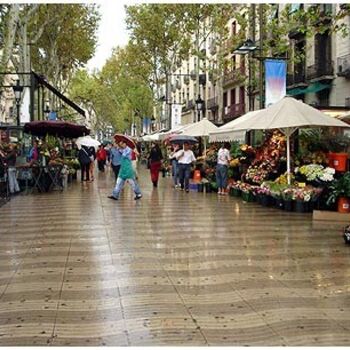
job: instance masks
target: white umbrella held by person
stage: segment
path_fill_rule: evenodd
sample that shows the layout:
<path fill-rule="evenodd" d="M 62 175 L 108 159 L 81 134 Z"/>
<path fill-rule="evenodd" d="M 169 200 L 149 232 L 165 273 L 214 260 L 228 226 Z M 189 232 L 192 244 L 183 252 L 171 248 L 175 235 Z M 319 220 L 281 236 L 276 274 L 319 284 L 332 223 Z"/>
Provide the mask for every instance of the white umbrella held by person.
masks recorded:
<path fill-rule="evenodd" d="M 96 150 L 101 143 L 97 140 L 94 139 L 90 136 L 84 136 L 82 137 L 77 138 L 75 143 L 77 144 L 78 148 L 81 148 L 81 146 L 92 147 L 94 147 Z"/>

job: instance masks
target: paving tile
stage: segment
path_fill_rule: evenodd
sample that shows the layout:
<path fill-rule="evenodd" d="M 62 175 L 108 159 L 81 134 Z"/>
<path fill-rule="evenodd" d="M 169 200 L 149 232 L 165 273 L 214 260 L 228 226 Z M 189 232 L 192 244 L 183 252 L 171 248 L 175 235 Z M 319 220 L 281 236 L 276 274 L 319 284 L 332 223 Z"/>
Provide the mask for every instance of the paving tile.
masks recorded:
<path fill-rule="evenodd" d="M 265 346 L 306 345 L 313 346 L 350 345 L 350 316 L 348 249 L 338 239 L 339 226 L 335 224 L 318 227 L 313 224 L 310 215 L 287 213 L 230 197 L 219 198 L 214 194 L 184 193 L 170 189 L 171 179 L 161 177 L 158 189 L 153 190 L 147 173 L 141 170 L 140 183 L 144 196 L 137 204 L 128 185 L 118 203 L 112 203 L 106 198 L 114 182 L 109 170 L 103 174 L 96 174 L 96 182 L 82 186 L 79 182 L 71 184 L 68 191 L 17 197 L 2 207 L 0 262 L 0 345 L 107 346 Z M 38 211 L 47 220 L 38 220 Z"/>

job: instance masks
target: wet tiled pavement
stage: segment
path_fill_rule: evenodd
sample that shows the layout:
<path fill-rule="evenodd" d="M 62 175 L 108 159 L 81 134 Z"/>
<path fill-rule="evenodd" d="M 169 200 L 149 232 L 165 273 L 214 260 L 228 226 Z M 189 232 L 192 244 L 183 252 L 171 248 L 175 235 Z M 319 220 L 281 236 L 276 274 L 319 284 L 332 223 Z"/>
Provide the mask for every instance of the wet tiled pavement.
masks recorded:
<path fill-rule="evenodd" d="M 287 213 L 228 197 L 219 197 L 215 194 L 187 193 L 172 190 L 169 179 L 162 179 L 158 189 L 151 189 L 149 175 L 143 169 L 140 183 L 144 193 L 144 199 L 135 202 L 130 189 L 125 190 L 120 201 L 114 202 L 107 198 L 113 183 L 110 173 L 99 174 L 94 183 L 82 184 L 78 182 L 65 191 L 39 195 L 19 196 L 0 209 L 0 345 L 116 345 L 311 345 L 350 345 L 350 252 L 341 239 L 339 225 L 313 224 L 310 214 Z"/>

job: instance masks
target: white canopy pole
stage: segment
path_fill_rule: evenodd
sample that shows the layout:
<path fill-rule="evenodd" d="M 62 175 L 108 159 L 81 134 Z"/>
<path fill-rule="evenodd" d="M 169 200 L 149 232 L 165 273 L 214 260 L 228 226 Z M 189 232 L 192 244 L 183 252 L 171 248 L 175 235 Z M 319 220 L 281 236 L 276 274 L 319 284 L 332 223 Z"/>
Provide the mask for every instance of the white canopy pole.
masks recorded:
<path fill-rule="evenodd" d="M 291 185 L 291 169 L 290 150 L 290 136 L 298 129 L 296 128 L 281 128 L 280 131 L 286 135 L 287 156 L 287 177 L 288 185 Z"/>
<path fill-rule="evenodd" d="M 206 157 L 207 145 L 207 140 L 205 135 L 204 137 L 204 157 Z"/>

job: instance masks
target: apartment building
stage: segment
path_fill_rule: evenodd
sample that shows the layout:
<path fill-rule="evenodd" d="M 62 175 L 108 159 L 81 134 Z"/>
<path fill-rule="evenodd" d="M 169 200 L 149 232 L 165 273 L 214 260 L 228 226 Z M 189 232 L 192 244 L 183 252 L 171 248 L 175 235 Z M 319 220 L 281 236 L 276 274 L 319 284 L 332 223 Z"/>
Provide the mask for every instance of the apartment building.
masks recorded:
<path fill-rule="evenodd" d="M 199 62 L 199 89 L 197 86 L 196 77 L 198 58 L 194 56 L 175 67 L 171 80 L 169 98 L 171 104 L 176 103 L 182 105 L 182 117 L 181 124 L 191 123 L 205 117 L 219 125 L 226 123 L 244 114 L 250 110 L 258 109 L 260 104 L 260 93 L 258 83 L 252 88 L 249 77 L 252 73 L 249 66 L 252 62 L 247 55 L 233 54 L 230 38 L 236 36 L 240 29 L 236 20 L 232 18 L 227 24 L 229 30 L 229 41 L 218 47 L 214 33 L 210 34 L 201 44 L 200 48 L 205 58 Z M 289 43 L 295 54 L 300 54 L 306 58 L 296 63 L 289 61 L 287 68 L 287 94 L 302 100 L 321 109 L 336 108 L 350 108 L 350 36 L 343 37 L 341 32 L 317 34 L 312 37 L 308 37 L 296 28 L 288 34 Z M 343 4 L 292 4 L 290 14 L 303 7 L 314 6 L 320 6 L 321 15 L 320 21 L 328 21 L 327 13 L 338 11 Z M 222 75 L 215 74 L 216 56 L 219 49 L 227 52 L 227 64 Z M 197 92 L 204 102 L 203 108 L 199 113 L 196 108 Z M 259 25 L 257 18 L 254 28 L 255 43 L 259 44 Z M 275 8 L 274 16 L 279 17 L 286 4 L 277 4 Z M 350 30 L 350 15 L 341 20 Z M 250 37 L 252 30 L 248 27 L 246 38 Z M 255 78 L 259 79 L 259 69 L 255 69 Z M 163 109 L 163 121 L 169 115 Z"/>
<path fill-rule="evenodd" d="M 350 108 L 350 36 L 343 37 L 340 32 L 334 33 L 326 32 L 322 34 L 316 34 L 313 38 L 308 38 L 296 28 L 295 30 L 289 33 L 290 43 L 294 50 L 304 54 L 305 59 L 296 64 L 289 64 L 288 68 L 287 85 L 287 94 L 303 100 L 307 103 L 319 108 L 324 109 L 335 107 L 342 108 Z M 321 4 L 317 5 L 309 4 L 301 4 L 298 6 L 320 6 L 321 15 L 319 21 L 326 22 L 330 20 L 326 13 L 333 13 L 341 8 L 342 4 Z M 342 21 L 350 30 L 350 16 L 346 16 Z"/>

